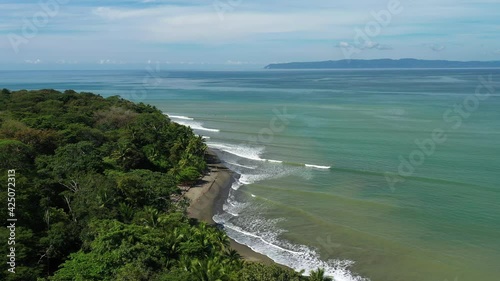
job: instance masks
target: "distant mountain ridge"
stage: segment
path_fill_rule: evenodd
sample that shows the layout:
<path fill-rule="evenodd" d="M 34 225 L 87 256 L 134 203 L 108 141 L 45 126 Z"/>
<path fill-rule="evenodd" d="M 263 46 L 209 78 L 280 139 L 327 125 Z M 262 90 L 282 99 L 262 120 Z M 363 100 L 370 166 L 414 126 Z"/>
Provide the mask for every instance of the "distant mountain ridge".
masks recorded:
<path fill-rule="evenodd" d="M 334 61 L 330 60 L 329 61 L 309 62 L 296 62 L 286 63 L 270 64 L 265 67 L 265 69 L 340 69 L 373 68 L 500 68 L 500 61 L 458 61 L 436 60 L 425 60 L 413 59 L 407 58 L 409 59 L 397 59 L 399 60 L 390 59 L 356 60 L 358 59 L 346 60 L 348 59 Z"/>

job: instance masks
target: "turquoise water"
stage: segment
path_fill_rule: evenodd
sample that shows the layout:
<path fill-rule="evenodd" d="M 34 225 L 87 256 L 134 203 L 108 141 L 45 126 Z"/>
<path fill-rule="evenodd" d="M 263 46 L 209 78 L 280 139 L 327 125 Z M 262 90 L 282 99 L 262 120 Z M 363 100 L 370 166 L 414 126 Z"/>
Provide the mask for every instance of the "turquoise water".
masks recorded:
<path fill-rule="evenodd" d="M 230 236 L 279 262 L 300 270 L 322 266 L 338 280 L 411 281 L 477 280 L 492 281 L 500 280 L 500 110 L 500 70 L 269 71 L 243 72 L 143 71 L 0 72 L 0 88 L 19 89 L 53 88 L 95 92 L 105 96 L 120 94 L 126 98 L 155 105 L 177 122 L 191 126 L 198 133 L 207 137 L 206 141 L 238 176 L 222 213 L 215 216 L 215 220 L 222 223 Z"/>

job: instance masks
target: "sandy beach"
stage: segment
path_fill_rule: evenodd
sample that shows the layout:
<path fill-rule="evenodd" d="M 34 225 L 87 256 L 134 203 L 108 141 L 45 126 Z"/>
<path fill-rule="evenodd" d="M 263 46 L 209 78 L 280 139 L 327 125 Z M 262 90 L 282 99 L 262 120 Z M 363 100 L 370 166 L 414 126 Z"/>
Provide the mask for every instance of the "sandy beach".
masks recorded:
<path fill-rule="evenodd" d="M 208 161 L 209 172 L 202 178 L 198 184 L 188 190 L 185 195 L 191 202 L 187 210 L 188 216 L 210 224 L 216 224 L 213 220 L 213 216 L 218 209 L 222 209 L 223 204 L 227 198 L 231 185 L 234 180 L 232 171 L 226 168 L 219 160 L 213 152 L 208 152 Z M 275 262 L 268 257 L 258 253 L 246 246 L 238 243 L 231 239 L 230 243 L 231 247 L 237 251 L 245 260 L 270 264 Z"/>

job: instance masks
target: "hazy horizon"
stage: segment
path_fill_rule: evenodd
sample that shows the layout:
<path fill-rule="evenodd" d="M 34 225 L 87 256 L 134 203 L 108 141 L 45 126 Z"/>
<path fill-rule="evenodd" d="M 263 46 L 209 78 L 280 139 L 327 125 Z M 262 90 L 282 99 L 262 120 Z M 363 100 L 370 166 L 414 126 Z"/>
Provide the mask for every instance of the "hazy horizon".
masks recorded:
<path fill-rule="evenodd" d="M 483 61 L 500 60 L 500 40 L 497 35 L 500 23 L 496 12 L 500 7 L 500 3 L 492 0 L 454 2 L 446 0 L 416 2 L 397 0 L 380 1 L 364 0 L 360 2 L 315 0 L 311 1 L 275 1 L 271 2 L 235 0 L 142 1 L 118 0 L 102 2 L 94 1 L 45 0 L 38 3 L 7 0 L 0 7 L 0 16 L 3 20 L 0 26 L 0 55 L 1 69 L 115 69 L 128 68 L 132 65 L 146 66 L 150 63 L 158 63 L 168 68 L 172 66 L 184 66 L 198 69 L 216 67 L 232 69 L 258 69 L 270 63 L 301 61 L 317 61 L 346 59 L 411 58 L 435 60 Z"/>

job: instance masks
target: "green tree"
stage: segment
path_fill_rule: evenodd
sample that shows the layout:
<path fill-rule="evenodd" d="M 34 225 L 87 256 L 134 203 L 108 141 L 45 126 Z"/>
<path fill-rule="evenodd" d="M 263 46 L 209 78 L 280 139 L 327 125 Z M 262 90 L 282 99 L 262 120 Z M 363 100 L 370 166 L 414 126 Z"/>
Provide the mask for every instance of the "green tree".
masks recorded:
<path fill-rule="evenodd" d="M 17 140 L 0 140 L 0 167 L 3 167 L 7 169 L 15 169 L 27 171 L 31 169 L 35 155 L 33 149 L 27 145 Z"/>
<path fill-rule="evenodd" d="M 178 183 L 193 184 L 206 169 L 205 154 L 207 148 L 202 138 L 195 135 L 191 129 L 172 122 L 155 107 L 141 103 L 135 104 L 116 96 L 107 98 L 89 93 L 77 93 L 69 89 L 63 93 L 48 89 L 35 91 L 9 91 L 4 89 L 0 93 L 0 166 L 16 170 L 16 183 L 21 187 L 16 190 L 16 217 L 22 222 L 18 230 L 19 250 L 15 276 L 0 272 L 0 280 L 46 281 L 51 280 L 116 280 L 190 281 L 277 280 L 309 280 L 293 270 L 280 267 L 244 262 L 239 254 L 230 248 L 228 236 L 220 229 L 186 218 L 186 205 L 170 200 L 180 194 Z M 8 235 L 8 228 L 0 228 L 0 236 Z M 6 221 L 7 213 L 0 213 L 0 220 Z M 0 201 L 6 201 L 6 193 L 0 193 Z M 6 182 L 6 174 L 1 174 L 0 181 Z M 5 247 L 0 253 L 7 256 Z"/>
<path fill-rule="evenodd" d="M 195 167 L 186 167 L 180 171 L 177 178 L 179 182 L 185 184 L 189 184 L 189 185 L 193 184 L 200 178 L 201 174 Z"/>
<path fill-rule="evenodd" d="M 270 266 L 258 263 L 246 263 L 243 269 L 239 271 L 237 280 L 246 281 L 299 281 L 303 279 L 300 274 L 292 270 L 280 267 L 276 265 L 270 265 Z"/>
<path fill-rule="evenodd" d="M 68 144 L 55 150 L 55 155 L 38 157 L 36 162 L 39 172 L 60 180 L 70 179 L 80 174 L 91 173 L 98 173 L 104 171 L 104 165 L 102 159 L 102 155 L 100 151 L 96 149 L 94 145 L 91 142 L 84 141 L 74 144 Z"/>
<path fill-rule="evenodd" d="M 168 253 L 168 246 L 170 242 L 166 240 L 159 229 L 124 224 L 114 220 L 92 221 L 89 226 L 89 237 L 93 238 L 90 244 L 90 252 L 80 251 L 74 254 L 62 266 L 50 280 L 55 280 L 59 281 L 68 280 L 123 280 L 117 278 L 130 274 L 139 277 L 137 280 L 150 280 L 154 273 L 160 271 L 167 262 L 167 258 L 164 253 Z"/>

